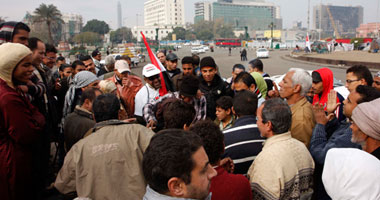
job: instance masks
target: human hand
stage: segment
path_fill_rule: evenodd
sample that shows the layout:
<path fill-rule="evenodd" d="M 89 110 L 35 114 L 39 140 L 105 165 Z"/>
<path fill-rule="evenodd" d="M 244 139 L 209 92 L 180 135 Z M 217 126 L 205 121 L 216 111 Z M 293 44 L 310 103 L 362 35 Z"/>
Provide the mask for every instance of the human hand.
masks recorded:
<path fill-rule="evenodd" d="M 273 82 L 274 90 L 272 90 L 268 91 L 268 97 L 266 98 L 276 98 L 280 96 L 277 84 Z"/>
<path fill-rule="evenodd" d="M 327 117 L 326 115 L 323 106 L 318 103 L 320 102 L 317 102 L 313 107 L 314 119 L 315 117 L 316 123 L 324 125 L 326 125 L 328 121 L 332 119 L 334 117 L 334 113 L 330 113 Z"/>
<path fill-rule="evenodd" d="M 234 172 L 234 165 L 233 160 L 229 157 L 222 159 L 220 162 L 219 166 L 223 167 L 227 172 L 232 173 Z"/>
<path fill-rule="evenodd" d="M 146 127 L 153 130 L 154 128 L 155 130 L 156 126 L 157 122 L 155 120 L 151 120 L 147 123 Z"/>
<path fill-rule="evenodd" d="M 123 120 L 124 122 L 131 123 L 136 121 L 136 118 L 130 118 Z"/>
<path fill-rule="evenodd" d="M 340 103 L 337 103 L 337 92 L 335 90 L 331 90 L 328 95 L 328 99 L 327 103 L 326 110 L 328 113 L 329 114 L 334 113 L 334 112 L 340 105 Z"/>
<path fill-rule="evenodd" d="M 28 91 L 28 87 L 25 85 L 20 85 L 16 86 L 24 93 L 27 93 Z"/>
<path fill-rule="evenodd" d="M 60 80 L 58 77 L 55 82 L 55 90 L 60 90 L 61 88 Z"/>

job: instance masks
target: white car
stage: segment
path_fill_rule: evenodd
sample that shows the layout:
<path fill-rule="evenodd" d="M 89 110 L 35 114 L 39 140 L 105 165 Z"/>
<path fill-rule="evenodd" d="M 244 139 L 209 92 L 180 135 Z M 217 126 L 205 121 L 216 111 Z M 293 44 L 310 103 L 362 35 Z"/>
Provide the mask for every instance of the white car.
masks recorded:
<path fill-rule="evenodd" d="M 344 99 L 348 99 L 347 98 L 349 94 L 349 92 L 348 90 L 341 81 L 342 80 L 339 80 L 334 77 L 334 90 L 338 92 L 338 93 L 344 97 Z M 284 75 L 279 75 L 271 76 L 270 78 L 278 87 L 279 90 L 280 88 L 279 83 L 282 81 L 286 74 L 282 74 Z M 307 72 L 311 75 L 313 71 L 309 71 Z"/>
<path fill-rule="evenodd" d="M 202 47 L 205 51 L 209 51 L 210 50 L 208 46 L 202 46 Z"/>
<path fill-rule="evenodd" d="M 205 53 L 205 51 L 203 47 L 194 47 L 191 49 L 191 53 L 194 54 L 196 54 Z"/>
<path fill-rule="evenodd" d="M 259 58 L 269 58 L 269 52 L 268 50 L 264 48 L 261 48 L 257 50 L 256 53 L 256 57 Z"/>

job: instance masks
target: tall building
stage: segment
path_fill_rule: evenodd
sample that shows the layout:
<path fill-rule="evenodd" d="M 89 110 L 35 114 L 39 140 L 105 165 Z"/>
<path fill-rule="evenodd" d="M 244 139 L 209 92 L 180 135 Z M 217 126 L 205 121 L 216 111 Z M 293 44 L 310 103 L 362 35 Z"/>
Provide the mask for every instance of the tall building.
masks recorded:
<path fill-rule="evenodd" d="M 144 26 L 168 25 L 183 26 L 185 25 L 185 17 L 184 0 L 147 0 L 144 4 Z"/>
<path fill-rule="evenodd" d="M 122 12 L 121 5 L 120 1 L 118 1 L 117 6 L 117 20 L 118 28 L 121 28 L 122 26 Z"/>
<path fill-rule="evenodd" d="M 63 19 L 64 23 L 62 26 L 62 40 L 65 41 L 76 34 L 78 34 L 82 31 L 83 25 L 83 19 L 81 15 L 75 14 L 63 14 L 62 17 L 62 21 Z"/>
<path fill-rule="evenodd" d="M 341 6 L 325 5 L 321 4 L 314 7 L 313 12 L 313 29 L 320 29 L 326 34 L 328 34 L 324 36 L 327 37 L 332 36 L 337 29 L 338 34 L 342 36 L 355 37 L 356 33 L 356 29 L 363 23 L 363 7 L 361 6 L 351 7 L 353 6 Z"/>
<path fill-rule="evenodd" d="M 275 24 L 274 25 L 274 29 L 282 29 L 282 19 L 280 13 L 280 7 L 276 6 L 272 3 L 266 3 L 261 0 L 232 0 L 231 2 L 227 0 L 220 0 L 212 4 L 212 12 L 213 20 L 219 19 L 223 19 L 224 23 L 231 24 L 233 25 L 235 29 L 244 29 L 244 27 L 248 27 L 248 30 L 252 31 L 253 30 L 258 31 L 271 29 L 271 23 Z"/>
<path fill-rule="evenodd" d="M 380 23 L 378 22 L 379 23 L 375 23 L 361 24 L 356 30 L 357 33 L 356 36 L 357 37 L 363 38 L 368 37 L 378 38 L 379 37 L 380 29 Z"/>
<path fill-rule="evenodd" d="M 196 23 L 200 21 L 211 21 L 212 19 L 212 4 L 209 2 L 199 2 L 195 3 L 195 12 L 194 23 Z"/>

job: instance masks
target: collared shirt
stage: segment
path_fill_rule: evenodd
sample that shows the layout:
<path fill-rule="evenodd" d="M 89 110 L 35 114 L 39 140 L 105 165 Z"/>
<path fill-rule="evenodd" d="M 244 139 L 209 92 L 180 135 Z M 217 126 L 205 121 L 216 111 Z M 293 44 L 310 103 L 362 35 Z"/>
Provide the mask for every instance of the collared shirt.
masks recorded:
<path fill-rule="evenodd" d="M 143 198 L 143 200 L 194 200 L 192 199 L 185 198 L 173 197 L 161 194 L 155 191 L 151 188 L 148 185 L 146 188 L 146 192 Z M 211 200 L 211 192 L 206 199 L 204 200 Z"/>
<path fill-rule="evenodd" d="M 144 115 L 144 119 L 148 122 L 151 120 L 157 121 L 155 117 L 154 109 L 157 104 L 164 101 L 165 99 L 170 98 L 175 98 L 180 99 L 180 95 L 178 91 L 173 93 L 169 93 L 163 96 L 156 100 L 153 100 L 145 105 L 143 109 Z M 203 96 L 199 99 L 195 97 L 192 98 L 192 105 L 193 105 L 196 112 L 195 119 L 194 117 L 194 122 L 205 119 L 206 117 L 207 107 L 206 98 Z"/>
<path fill-rule="evenodd" d="M 265 138 L 262 138 L 258 129 L 256 122 L 256 118 L 253 114 L 248 116 L 244 116 L 237 119 L 233 127 L 229 129 L 223 131 L 224 136 L 225 150 L 223 157 L 230 157 L 233 161 L 235 165 L 234 174 L 246 174 L 249 168 L 256 157 L 260 153 L 262 149 L 262 144 L 265 140 Z"/>
<path fill-rule="evenodd" d="M 313 129 L 315 125 L 314 115 L 312 109 L 312 105 L 305 99 L 307 98 L 303 98 L 291 106 L 292 118 L 291 133 L 292 137 L 302 142 L 307 146 L 305 147 L 309 147 L 309 145 L 312 134 Z"/>
<path fill-rule="evenodd" d="M 149 102 L 155 99 L 158 99 L 160 95 L 159 94 L 159 89 L 155 90 L 152 86 L 147 83 L 146 82 L 145 86 L 140 89 L 137 93 L 135 97 L 135 112 L 134 114 L 138 116 L 143 116 L 143 107 Z"/>

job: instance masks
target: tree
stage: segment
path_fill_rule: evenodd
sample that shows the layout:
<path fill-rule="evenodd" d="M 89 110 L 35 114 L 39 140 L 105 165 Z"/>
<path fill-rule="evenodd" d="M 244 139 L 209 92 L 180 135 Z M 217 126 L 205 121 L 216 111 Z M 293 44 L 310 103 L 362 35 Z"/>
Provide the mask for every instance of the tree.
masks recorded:
<path fill-rule="evenodd" d="M 126 27 L 121 27 L 115 31 L 111 31 L 110 34 L 110 39 L 112 43 L 122 43 L 123 39 L 124 40 L 127 42 L 133 42 L 137 40 L 133 37 L 131 29 Z"/>
<path fill-rule="evenodd" d="M 95 45 L 103 41 L 101 37 L 98 33 L 90 32 L 83 32 L 74 36 L 73 41 L 77 43 L 91 45 Z"/>
<path fill-rule="evenodd" d="M 45 22 L 47 26 L 48 30 L 49 39 L 49 43 L 54 44 L 53 38 L 52 35 L 52 28 L 57 26 L 60 24 L 64 23 L 62 19 L 61 20 L 62 15 L 60 11 L 57 8 L 57 7 L 52 4 L 48 5 L 47 5 L 43 3 L 34 11 L 35 16 L 34 17 L 34 22 Z"/>
<path fill-rule="evenodd" d="M 169 33 L 167 37 L 165 38 L 168 40 L 172 40 L 172 35 L 174 34 L 176 35 L 176 39 L 179 40 L 179 39 L 181 40 L 185 40 L 187 31 L 185 28 L 179 27 L 177 27 L 173 29 L 173 32 Z"/>
<path fill-rule="evenodd" d="M 109 32 L 110 30 L 109 26 L 106 22 L 97 20 L 98 19 L 94 19 L 89 21 L 88 21 L 84 27 L 83 28 L 83 32 L 92 32 L 97 33 L 101 35 L 103 35 Z"/>

